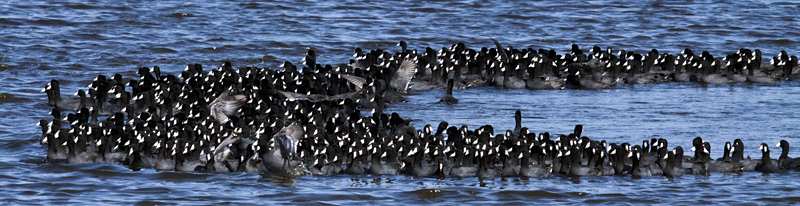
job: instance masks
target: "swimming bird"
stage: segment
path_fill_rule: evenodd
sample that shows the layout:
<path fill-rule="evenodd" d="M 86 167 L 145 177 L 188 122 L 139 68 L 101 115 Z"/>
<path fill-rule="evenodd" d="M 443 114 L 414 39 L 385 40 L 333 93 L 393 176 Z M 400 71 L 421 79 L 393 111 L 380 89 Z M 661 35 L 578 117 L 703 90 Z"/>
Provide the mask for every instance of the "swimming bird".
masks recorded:
<path fill-rule="evenodd" d="M 439 102 L 444 103 L 449 105 L 458 104 L 459 102 L 459 100 L 454 97 L 453 96 L 453 88 L 454 84 L 453 79 L 448 79 L 447 82 L 447 87 L 445 95 L 441 98 Z"/>
<path fill-rule="evenodd" d="M 456 155 L 454 161 L 450 170 L 450 176 L 459 177 L 473 177 L 477 175 L 477 168 L 473 162 L 475 154 L 475 148 L 471 146 L 465 146 L 461 148 L 461 151 L 455 153 Z"/>
<path fill-rule="evenodd" d="M 759 148 L 762 152 L 761 164 L 757 166 L 756 165 L 756 170 L 765 173 L 771 173 L 780 172 L 781 170 L 776 163 L 770 158 L 770 154 L 769 147 L 766 143 L 762 143 Z"/>
<path fill-rule="evenodd" d="M 387 158 L 387 151 L 384 150 L 384 147 L 388 149 L 388 145 L 384 145 L 382 146 L 376 146 L 372 147 L 372 151 L 371 163 L 368 169 L 370 173 L 374 175 L 393 174 L 399 174 L 400 170 L 399 164 L 393 164 L 381 159 Z"/>
<path fill-rule="evenodd" d="M 552 173 L 552 167 L 545 165 L 542 161 L 538 164 L 533 164 L 530 152 L 529 150 L 522 150 L 522 155 L 519 173 L 520 176 L 529 177 L 549 177 Z M 542 149 L 542 154 L 546 156 L 546 150 Z"/>
<path fill-rule="evenodd" d="M 742 170 L 746 172 L 750 171 L 754 171 L 756 170 L 756 166 L 760 163 L 760 160 L 754 160 L 749 158 L 749 156 L 746 160 L 743 155 L 744 151 L 744 147 L 743 142 L 741 139 L 735 139 L 732 148 L 731 152 L 732 154 L 731 161 L 733 164 L 741 166 Z"/>
<path fill-rule="evenodd" d="M 195 143 L 191 143 L 187 142 L 184 146 L 184 150 L 180 153 L 176 154 L 175 159 L 175 171 L 196 171 L 201 168 L 203 164 L 200 160 L 201 156 L 205 157 L 205 151 L 197 147 Z"/>
<path fill-rule="evenodd" d="M 526 82 L 521 76 L 512 76 L 512 74 L 516 72 L 513 70 L 506 70 L 506 68 L 501 68 L 501 73 L 502 71 L 504 76 L 503 81 L 503 87 L 507 89 L 514 89 L 525 88 L 527 83 Z"/>
<path fill-rule="evenodd" d="M 606 89 L 611 89 L 615 87 L 615 83 L 609 83 L 602 81 L 595 80 L 594 78 L 585 76 L 582 72 L 578 70 L 573 74 L 568 75 L 566 79 L 567 83 L 569 83 L 576 89 L 587 89 L 591 90 Z"/>
<path fill-rule="evenodd" d="M 482 144 L 481 149 L 483 151 L 479 151 L 478 164 L 477 176 L 480 178 L 486 178 L 497 177 L 498 173 L 494 164 L 496 157 L 495 150 L 496 146 L 489 146 L 487 149 L 487 144 Z"/>
<path fill-rule="evenodd" d="M 63 110 L 76 111 L 87 106 L 86 92 L 82 89 L 74 94 L 79 97 L 65 97 L 61 95 L 60 86 L 58 80 L 53 79 L 40 91 L 47 94 L 48 98 L 48 105 L 58 109 Z"/>
<path fill-rule="evenodd" d="M 641 164 L 641 151 L 639 150 L 633 150 L 629 155 L 629 157 L 631 157 L 633 162 L 631 172 L 632 177 L 636 179 L 643 177 L 649 176 L 653 176 L 649 168 L 643 167 Z"/>
<path fill-rule="evenodd" d="M 634 54 L 632 58 L 626 62 L 628 71 L 628 75 L 625 81 L 629 84 L 650 84 L 661 83 L 660 79 L 657 74 L 643 71 L 642 61 L 648 61 L 639 54 Z"/>
<path fill-rule="evenodd" d="M 674 81 L 679 82 L 686 82 L 691 81 L 691 78 L 699 65 L 699 61 L 694 56 L 690 56 L 686 57 L 682 55 L 677 55 L 674 59 L 675 70 L 672 76 Z"/>
<path fill-rule="evenodd" d="M 789 142 L 785 140 L 781 140 L 776 146 L 782 148 L 781 156 L 779 157 L 778 162 L 778 166 L 785 169 L 800 169 L 800 158 L 792 158 L 788 156 L 789 148 Z"/>
<path fill-rule="evenodd" d="M 581 164 L 581 149 L 572 146 L 565 156 L 569 156 L 570 160 L 570 168 L 568 174 L 571 176 L 597 176 L 602 175 L 602 171 L 594 166 L 596 165 L 589 165 L 585 166 Z"/>
<path fill-rule="evenodd" d="M 493 38 L 491 38 L 496 47 L 499 58 L 499 72 L 495 73 L 495 78 L 494 82 L 496 87 L 509 88 L 513 89 L 526 87 L 526 82 L 521 77 L 512 76 L 510 75 L 516 71 L 513 67 L 510 57 L 517 57 L 516 54 L 509 55 L 499 42 Z"/>
<path fill-rule="evenodd" d="M 67 140 L 69 151 L 67 155 L 67 163 L 72 164 L 77 164 L 88 163 L 93 162 L 96 158 L 96 153 L 87 149 L 87 134 L 88 130 L 85 129 L 86 125 L 81 125 L 70 130 L 70 137 L 73 138 Z"/>
<path fill-rule="evenodd" d="M 742 166 L 737 163 L 733 163 L 729 154 L 733 150 L 731 142 L 726 142 L 724 149 L 724 153 L 723 157 L 718 159 L 714 161 L 709 162 L 708 166 L 709 170 L 714 172 L 731 173 L 738 173 L 743 171 Z"/>
<path fill-rule="evenodd" d="M 564 78 L 560 78 L 556 76 L 549 74 L 550 73 L 547 68 L 552 65 L 552 62 L 546 57 L 542 55 L 538 55 L 533 58 L 529 67 L 532 72 L 529 74 L 528 79 L 526 83 L 526 88 L 534 90 L 544 90 L 563 89 L 566 82 Z"/>
<path fill-rule="evenodd" d="M 666 160 L 667 161 L 666 165 L 663 169 L 663 172 L 665 176 L 670 178 L 678 176 L 680 176 L 686 173 L 686 169 L 684 169 L 681 165 L 682 155 L 680 156 L 676 156 L 676 148 L 671 151 L 666 153 L 662 158 Z"/>
<path fill-rule="evenodd" d="M 722 83 L 731 83 L 734 81 L 730 78 L 725 76 L 719 73 L 721 72 L 719 68 L 720 64 L 718 60 L 713 59 L 713 57 L 708 56 L 701 60 L 702 64 L 701 65 L 698 81 L 701 83 L 719 84 Z"/>
<path fill-rule="evenodd" d="M 154 168 L 157 171 L 168 171 L 175 170 L 175 159 L 173 158 L 176 154 L 175 145 L 170 142 L 166 139 L 161 139 L 163 140 L 159 140 L 159 150 Z"/>
<path fill-rule="evenodd" d="M 58 131 L 54 134 L 47 133 L 45 138 L 43 139 L 43 143 L 47 145 L 48 152 L 47 155 L 47 159 L 52 160 L 62 160 L 67 158 L 69 150 L 67 146 L 68 145 L 62 145 L 62 142 L 65 144 L 67 143 L 66 141 L 61 141 L 57 136 L 61 136 L 61 131 Z"/>

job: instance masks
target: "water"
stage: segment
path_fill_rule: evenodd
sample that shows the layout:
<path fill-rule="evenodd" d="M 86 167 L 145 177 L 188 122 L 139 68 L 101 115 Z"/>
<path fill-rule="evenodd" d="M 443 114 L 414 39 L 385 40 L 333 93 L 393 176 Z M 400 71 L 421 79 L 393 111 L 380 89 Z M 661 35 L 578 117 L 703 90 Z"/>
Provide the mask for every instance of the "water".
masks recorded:
<path fill-rule="evenodd" d="M 651 177 L 635 180 L 628 177 L 583 177 L 576 179 L 556 176 L 542 179 L 437 179 L 402 176 L 347 176 L 283 178 L 254 174 L 221 174 L 133 171 L 121 166 L 102 164 L 71 165 L 45 161 L 45 150 L 37 143 L 41 131 L 33 124 L 47 117 L 46 95 L 38 92 L 51 79 L 60 79 L 64 93 L 78 90 L 97 75 L 119 73 L 131 77 L 138 68 L 159 65 L 164 73 L 176 73 L 192 62 L 211 68 L 228 60 L 238 67 L 247 65 L 275 68 L 284 61 L 299 63 L 309 47 L 316 50 L 319 64 L 345 64 L 355 48 L 399 50 L 394 44 L 404 39 L 412 49 L 439 48 L 463 41 L 470 48 L 493 47 L 489 36 L 516 48 L 543 48 L 566 52 L 574 42 L 586 50 L 595 45 L 643 53 L 652 49 L 675 54 L 687 47 L 721 56 L 741 48 L 762 49 L 765 60 L 784 50 L 795 56 L 800 50 L 798 18 L 800 3 L 752 0 L 735 2 L 717 1 L 650 1 L 631 3 L 625 1 L 499 2 L 478 1 L 380 2 L 349 1 L 339 2 L 294 1 L 252 2 L 217 1 L 204 3 L 133 1 L 97 1 L 85 4 L 78 1 L 6 1 L 0 5 L 0 118 L 0 189 L 5 195 L 0 202 L 19 204 L 44 204 L 57 203 L 90 204 L 98 201 L 127 204 L 310 203 L 345 204 L 356 203 L 395 204 L 399 203 L 438 204 L 472 203 L 519 204 L 533 200 L 557 203 L 656 203 L 667 204 L 720 203 L 783 204 L 800 202 L 798 173 L 684 176 L 673 179 Z M 411 118 L 417 127 L 446 120 L 452 125 L 495 125 L 498 131 L 513 128 L 513 110 L 523 110 L 523 124 L 535 132 L 568 133 L 575 124 L 584 124 L 587 136 L 613 141 L 638 143 L 651 137 L 667 138 L 673 146 L 690 147 L 691 138 L 701 136 L 712 144 L 712 157 L 720 157 L 723 143 L 740 137 L 746 144 L 745 154 L 758 159 L 757 145 L 763 141 L 774 146 L 781 138 L 800 146 L 797 132 L 800 85 L 796 81 L 770 85 L 746 84 L 700 86 L 692 83 L 625 86 L 603 91 L 539 91 L 480 88 L 454 91 L 461 104 L 450 106 L 435 104 L 444 90 L 423 91 L 409 96 L 409 102 L 392 105 L 387 110 Z M 800 156 L 795 148 L 789 156 Z"/>

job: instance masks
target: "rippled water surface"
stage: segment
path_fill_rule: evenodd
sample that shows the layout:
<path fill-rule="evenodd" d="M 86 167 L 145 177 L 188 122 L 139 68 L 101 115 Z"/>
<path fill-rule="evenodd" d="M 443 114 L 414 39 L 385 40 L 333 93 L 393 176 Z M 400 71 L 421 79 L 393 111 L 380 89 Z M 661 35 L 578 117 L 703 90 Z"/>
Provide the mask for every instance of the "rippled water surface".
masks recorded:
<path fill-rule="evenodd" d="M 664 204 L 725 203 L 787 204 L 800 202 L 800 173 L 682 176 L 677 178 L 651 177 L 635 180 L 628 177 L 582 177 L 578 179 L 556 176 L 540 179 L 438 179 L 401 176 L 347 176 L 285 178 L 254 174 L 221 174 L 133 171 L 121 166 L 104 164 L 69 165 L 62 162 L 46 162 L 44 148 L 37 143 L 41 130 L 33 125 L 40 119 L 48 118 L 45 93 L 38 93 L 50 79 L 60 79 L 64 92 L 74 91 L 89 83 L 95 75 L 121 73 L 131 77 L 137 68 L 159 65 L 165 73 L 176 73 L 192 62 L 212 67 L 229 60 L 235 66 L 250 65 L 273 68 L 284 61 L 299 63 L 309 47 L 317 51 L 318 63 L 335 65 L 347 62 L 355 48 L 398 50 L 395 44 L 404 39 L 412 49 L 439 48 L 463 41 L 470 48 L 491 47 L 490 37 L 517 48 L 543 48 L 566 52 L 574 42 L 585 50 L 595 45 L 643 53 L 655 48 L 662 52 L 677 53 L 686 47 L 722 56 L 743 47 L 763 50 L 765 60 L 785 49 L 791 56 L 800 52 L 800 2 L 780 1 L 562 1 L 558 2 L 422 1 L 257 2 L 215 1 L 206 3 L 146 1 L 90 1 L 11 1 L 0 2 L 0 155 L 0 203 L 39 204 L 61 203 L 90 204 L 97 202 L 155 204 L 279 203 L 380 204 L 417 203 L 523 204 L 531 201 L 561 203 L 660 203 Z M 444 90 L 421 91 L 409 96 L 409 102 L 391 105 L 387 110 L 411 118 L 417 127 L 446 120 L 452 125 L 466 124 L 473 128 L 490 123 L 500 131 L 513 128 L 513 110 L 523 110 L 523 124 L 534 132 L 569 133 L 575 124 L 584 124 L 587 136 L 618 142 L 638 143 L 653 137 L 669 139 L 671 146 L 691 147 L 691 138 L 699 135 L 712 144 L 712 158 L 721 156 L 723 143 L 740 137 L 746 145 L 745 155 L 760 158 L 757 147 L 762 141 L 774 146 L 781 138 L 799 146 L 800 82 L 786 82 L 778 84 L 742 84 L 701 86 L 693 83 L 625 86 L 603 91 L 540 91 L 475 88 L 453 92 L 462 103 L 451 107 L 435 103 Z M 800 150 L 794 149 L 789 156 L 800 156 Z"/>

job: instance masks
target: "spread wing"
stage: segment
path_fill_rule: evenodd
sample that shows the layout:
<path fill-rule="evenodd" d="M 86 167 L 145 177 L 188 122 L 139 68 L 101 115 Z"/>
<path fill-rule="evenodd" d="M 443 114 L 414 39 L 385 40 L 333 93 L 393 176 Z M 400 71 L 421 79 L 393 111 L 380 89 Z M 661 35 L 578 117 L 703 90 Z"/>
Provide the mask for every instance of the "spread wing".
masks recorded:
<path fill-rule="evenodd" d="M 390 86 L 402 92 L 407 92 L 411 81 L 417 71 L 417 58 L 410 59 L 412 58 L 405 58 L 401 64 L 390 82 Z"/>
<path fill-rule="evenodd" d="M 280 91 L 275 90 L 275 91 L 283 96 L 288 100 L 286 101 L 310 100 L 308 95 L 292 92 Z"/>
<path fill-rule="evenodd" d="M 355 85 L 357 90 L 359 90 L 362 88 L 366 81 L 366 79 L 361 77 L 350 75 L 345 74 L 341 74 L 341 77 L 345 79 L 349 82 Z"/>
<path fill-rule="evenodd" d="M 330 101 L 337 100 L 352 98 L 356 97 L 357 95 L 363 93 L 363 91 L 367 91 L 365 90 L 360 90 L 358 91 L 334 95 L 328 97 L 327 100 L 332 100 Z"/>
<path fill-rule="evenodd" d="M 274 90 L 275 92 L 280 94 L 285 97 L 287 101 L 309 101 L 311 102 L 330 101 L 356 97 L 359 93 L 360 94 L 367 90 L 364 88 L 362 88 L 357 91 L 348 93 L 341 94 L 329 96 L 328 95 L 316 94 L 307 95 L 298 93 Z"/>
<path fill-rule="evenodd" d="M 242 95 L 231 95 L 231 91 L 225 91 L 210 104 L 209 103 L 209 108 L 212 116 L 216 119 L 221 123 L 225 123 L 230 120 L 227 116 L 236 114 L 246 100 L 246 96 Z"/>

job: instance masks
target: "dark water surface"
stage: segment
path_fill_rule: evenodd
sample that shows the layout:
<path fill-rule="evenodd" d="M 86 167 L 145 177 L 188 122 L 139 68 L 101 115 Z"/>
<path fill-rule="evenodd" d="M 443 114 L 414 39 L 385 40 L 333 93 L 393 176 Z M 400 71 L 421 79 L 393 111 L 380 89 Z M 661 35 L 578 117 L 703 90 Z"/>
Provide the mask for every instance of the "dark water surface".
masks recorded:
<path fill-rule="evenodd" d="M 121 166 L 105 164 L 72 165 L 46 161 L 44 148 L 38 143 L 41 132 L 34 124 L 41 119 L 49 119 L 45 93 L 38 93 L 50 79 L 60 79 L 65 95 L 85 86 L 98 74 L 132 76 L 137 68 L 158 65 L 164 72 L 176 74 L 190 63 L 199 63 L 210 68 L 229 60 L 235 67 L 249 65 L 274 68 L 284 61 L 299 63 L 309 47 L 316 50 L 319 64 L 346 64 L 355 48 L 399 50 L 394 44 L 404 39 L 412 49 L 439 48 L 463 41 L 470 48 L 491 47 L 490 37 L 517 48 L 543 48 L 566 52 L 574 42 L 586 50 L 595 45 L 643 53 L 654 48 L 674 54 L 686 47 L 722 56 L 742 48 L 761 49 L 766 60 L 784 49 L 792 56 L 800 52 L 800 2 L 778 1 L 574 1 L 549 2 L 429 1 L 252 2 L 214 1 L 209 3 L 134 1 L 121 2 L 111 1 L 11 1 L 0 2 L 0 147 L 0 202 L 17 204 L 92 203 L 188 204 L 246 203 L 255 204 L 284 203 L 369 204 L 428 203 L 453 204 L 457 202 L 508 204 L 520 204 L 532 201 L 552 203 L 650 203 L 673 204 L 712 203 L 784 204 L 800 202 L 800 173 L 682 176 L 677 178 L 651 177 L 635 180 L 628 177 L 582 177 L 578 179 L 556 176 L 540 179 L 437 179 L 402 176 L 347 176 L 285 178 L 254 174 L 214 174 L 171 172 L 133 171 Z M 800 82 L 786 82 L 778 84 L 742 84 L 701 86 L 693 83 L 625 86 L 603 91 L 540 91 L 481 88 L 454 91 L 462 103 L 455 106 L 435 105 L 444 90 L 418 92 L 409 96 L 409 102 L 392 105 L 386 110 L 412 119 L 417 128 L 447 120 L 452 125 L 495 125 L 498 131 L 513 128 L 513 111 L 523 110 L 523 124 L 534 132 L 569 133 L 575 124 L 585 124 L 585 135 L 614 142 L 640 143 L 653 137 L 669 139 L 671 146 L 691 147 L 691 138 L 701 136 L 712 145 L 711 157 L 721 157 L 723 143 L 740 137 L 745 142 L 745 154 L 760 159 L 757 147 L 762 141 L 774 146 L 782 138 L 800 147 Z M 790 156 L 800 156 L 799 149 L 792 149 Z"/>

